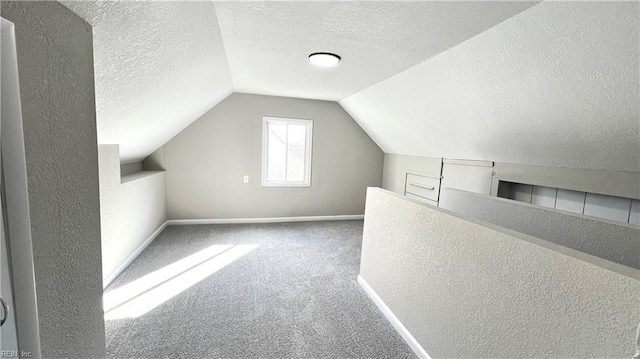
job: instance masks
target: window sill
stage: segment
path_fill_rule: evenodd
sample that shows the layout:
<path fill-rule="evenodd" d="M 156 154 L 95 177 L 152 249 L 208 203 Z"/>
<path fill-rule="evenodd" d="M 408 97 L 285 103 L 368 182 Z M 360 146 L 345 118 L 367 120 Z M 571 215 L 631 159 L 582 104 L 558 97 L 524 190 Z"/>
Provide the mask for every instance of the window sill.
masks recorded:
<path fill-rule="evenodd" d="M 262 187 L 296 187 L 309 188 L 311 187 L 310 183 L 262 183 Z"/>

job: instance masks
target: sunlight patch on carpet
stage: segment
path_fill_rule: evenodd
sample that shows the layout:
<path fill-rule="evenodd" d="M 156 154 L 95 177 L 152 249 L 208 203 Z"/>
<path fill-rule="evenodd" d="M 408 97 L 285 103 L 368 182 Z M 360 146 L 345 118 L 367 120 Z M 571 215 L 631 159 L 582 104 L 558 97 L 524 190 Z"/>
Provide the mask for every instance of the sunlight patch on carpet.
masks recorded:
<path fill-rule="evenodd" d="M 114 320 L 139 317 L 158 307 L 167 301 L 257 248 L 260 245 L 219 245 L 210 247 L 154 272 L 106 294 L 104 298 L 105 320 Z"/>

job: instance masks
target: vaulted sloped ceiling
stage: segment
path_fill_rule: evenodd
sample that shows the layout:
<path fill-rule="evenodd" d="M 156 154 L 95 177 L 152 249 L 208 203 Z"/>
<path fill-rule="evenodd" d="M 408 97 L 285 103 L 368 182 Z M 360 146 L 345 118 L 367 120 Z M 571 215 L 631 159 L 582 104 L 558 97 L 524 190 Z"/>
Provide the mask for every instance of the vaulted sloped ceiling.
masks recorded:
<path fill-rule="evenodd" d="M 233 92 L 233 86 L 213 2 L 129 1 L 62 1 L 62 3 L 93 26 L 98 142 L 104 144 L 119 144 L 121 160 L 125 162 L 140 160 L 161 146 L 207 111 Z"/>
<path fill-rule="evenodd" d="M 363 90 L 446 50 L 533 6 L 537 2 L 418 1 L 377 2 L 327 1 L 251 2 L 145 1 L 61 1 L 93 26 L 98 137 L 100 144 L 119 144 L 123 163 L 140 160 L 154 151 L 233 91 L 315 99 L 339 100 Z M 328 71 L 308 65 L 307 54 L 318 51 L 338 52 L 344 58 L 340 66 Z"/>
<path fill-rule="evenodd" d="M 392 2 L 354 1 L 312 1 L 262 2 L 217 2 L 216 7 L 236 92 L 338 101 L 419 63 L 476 35 L 536 4 L 532 2 L 396 1 Z M 329 70 L 310 66 L 306 57 L 311 53 L 320 51 L 333 52 L 343 57 L 340 66 Z"/>
<path fill-rule="evenodd" d="M 233 91 L 338 101 L 387 153 L 454 158 L 481 159 L 529 164 L 631 171 L 640 171 L 639 33 L 639 2 L 536 2 L 346 1 L 175 2 L 169 1 L 62 1 L 67 6 L 93 25 L 98 133 L 99 143 L 120 144 L 122 162 L 140 160 L 154 151 Z M 317 69 L 308 64 L 307 54 L 318 51 L 336 52 L 343 57 L 339 66 L 331 69 Z"/>
<path fill-rule="evenodd" d="M 527 164 L 640 172 L 640 4 L 636 2 L 571 2 L 544 2 L 490 29 L 467 41 L 365 90 L 344 99 L 340 103 L 386 153 L 499 161 Z"/>

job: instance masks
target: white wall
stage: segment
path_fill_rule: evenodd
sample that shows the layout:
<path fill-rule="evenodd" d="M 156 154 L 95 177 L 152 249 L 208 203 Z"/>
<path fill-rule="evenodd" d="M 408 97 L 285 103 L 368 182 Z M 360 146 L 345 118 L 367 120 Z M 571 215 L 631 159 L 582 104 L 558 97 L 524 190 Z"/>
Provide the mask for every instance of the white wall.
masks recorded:
<path fill-rule="evenodd" d="M 439 207 L 458 213 L 466 217 L 487 222 L 530 235 L 631 267 L 640 269 L 640 228 L 629 224 L 597 219 L 532 205 L 511 200 L 452 189 L 445 188 L 440 191 Z"/>
<path fill-rule="evenodd" d="M 634 354 L 635 336 L 640 314 L 637 299 L 640 294 L 640 271 L 493 225 L 465 219 L 451 212 L 405 199 L 388 191 L 373 188 L 368 190 L 360 274 L 432 358 L 599 357 L 630 357 Z"/>
<path fill-rule="evenodd" d="M 536 165 L 640 172 L 640 127 L 639 78 L 640 58 L 639 54 L 640 14 L 638 2 L 575 2 L 545 1 L 446 51 L 418 65 L 339 102 L 386 153 L 448 158 L 485 160 Z"/>
<path fill-rule="evenodd" d="M 119 149 L 119 145 L 99 145 L 101 216 L 102 248 L 102 262 L 103 274 L 102 278 L 106 285 L 112 279 L 115 272 L 166 220 L 166 179 L 165 172 L 159 171 L 138 172 L 121 178 Z"/>
<path fill-rule="evenodd" d="M 102 303 L 100 213 L 95 97 L 94 88 L 92 31 L 89 25 L 58 2 L 1 1 L 2 16 L 15 24 L 15 30 L 23 122 L 36 292 L 41 355 L 47 358 L 105 357 L 105 341 Z"/>
<path fill-rule="evenodd" d="M 167 188 L 168 218 L 173 219 L 253 218 L 340 215 L 355 215 L 363 213 L 367 186 L 380 186 L 382 178 L 383 154 L 379 148 L 347 113 L 336 102 L 320 101 L 234 93 L 195 122 L 164 146 L 164 164 L 167 171 Z M 261 187 L 263 116 L 308 119 L 313 120 L 313 141 L 311 179 L 311 187 Z M 249 175 L 249 183 L 243 183 L 243 175 Z"/>

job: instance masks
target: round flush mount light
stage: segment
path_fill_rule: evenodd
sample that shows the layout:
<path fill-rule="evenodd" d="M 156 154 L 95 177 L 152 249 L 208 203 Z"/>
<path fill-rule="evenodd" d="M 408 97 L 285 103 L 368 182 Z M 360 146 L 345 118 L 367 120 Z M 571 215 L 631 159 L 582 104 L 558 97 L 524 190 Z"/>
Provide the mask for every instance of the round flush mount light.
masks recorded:
<path fill-rule="evenodd" d="M 338 65 L 341 59 L 341 57 L 335 54 L 326 52 L 317 52 L 309 55 L 308 58 L 311 64 L 320 67 L 332 67 Z"/>

